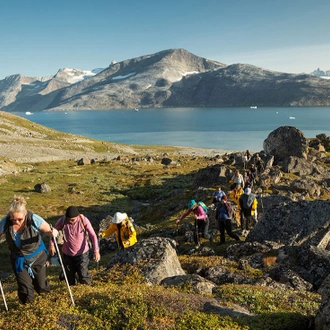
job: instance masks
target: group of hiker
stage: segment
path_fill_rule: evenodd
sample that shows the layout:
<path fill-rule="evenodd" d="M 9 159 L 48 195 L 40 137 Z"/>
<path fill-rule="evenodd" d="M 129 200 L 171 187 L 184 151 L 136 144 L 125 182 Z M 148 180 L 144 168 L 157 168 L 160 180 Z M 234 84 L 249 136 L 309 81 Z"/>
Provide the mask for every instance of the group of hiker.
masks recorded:
<path fill-rule="evenodd" d="M 216 208 L 215 217 L 220 233 L 220 244 L 225 243 L 225 232 L 229 236 L 237 241 L 241 240 L 239 235 L 232 230 L 232 221 L 234 216 L 241 228 L 241 235 L 246 237 L 252 227 L 257 221 L 257 209 L 259 196 L 255 195 L 252 191 L 258 172 L 256 165 L 253 163 L 247 171 L 243 174 L 237 169 L 234 173 L 230 181 L 230 186 L 229 197 L 237 206 L 237 213 L 235 216 L 232 205 L 227 196 L 220 186 L 217 186 L 211 197 L 211 202 Z M 195 222 L 194 241 L 198 249 L 200 246 L 199 232 L 202 232 L 202 237 L 213 242 L 214 238 L 209 232 L 209 218 L 205 209 L 199 203 L 191 199 L 188 203 L 188 210 L 179 218 L 175 221 L 178 223 L 192 212 L 195 218 Z M 247 150 L 244 156 L 244 169 L 252 157 L 248 150 Z M 255 159 L 260 170 L 264 168 L 259 154 L 256 154 Z"/>
<path fill-rule="evenodd" d="M 62 268 L 62 274 L 68 285 L 74 285 L 78 283 L 90 285 L 91 279 L 88 270 L 90 259 L 90 249 L 93 253 L 93 258 L 98 264 L 100 260 L 99 239 L 115 234 L 118 248 L 126 248 L 134 245 L 137 241 L 135 229 L 127 214 L 119 212 L 115 213 L 108 228 L 103 232 L 96 234 L 89 219 L 78 211 L 77 206 L 69 206 L 63 216 L 58 219 L 54 227 L 37 214 L 27 210 L 25 197 L 15 195 L 9 206 L 7 215 L 0 222 L 0 234 L 4 234 L 9 248 L 11 265 L 18 285 L 18 297 L 20 302 L 24 304 L 32 302 L 34 298 L 34 292 L 41 294 L 50 292 L 50 286 L 46 274 L 46 270 L 48 263 L 48 252 L 43 239 L 44 234 L 49 236 L 49 252 L 50 256 L 58 255 Z M 59 238 L 62 237 L 60 245 Z"/>

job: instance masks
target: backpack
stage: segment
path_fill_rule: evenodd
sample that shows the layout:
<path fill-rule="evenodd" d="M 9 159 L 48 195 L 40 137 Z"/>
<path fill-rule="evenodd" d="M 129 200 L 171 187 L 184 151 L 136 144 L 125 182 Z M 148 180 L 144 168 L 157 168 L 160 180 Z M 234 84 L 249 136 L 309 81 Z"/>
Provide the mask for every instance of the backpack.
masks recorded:
<path fill-rule="evenodd" d="M 233 213 L 232 208 L 232 206 L 230 202 L 227 202 L 224 204 L 227 211 L 227 213 L 230 219 L 231 218 L 232 218 Z"/>
<path fill-rule="evenodd" d="M 208 212 L 208 208 L 205 204 L 205 203 L 201 201 L 200 200 L 197 204 L 203 208 L 205 213 L 207 214 Z"/>
<path fill-rule="evenodd" d="M 80 217 L 81 224 L 82 224 L 85 237 L 86 240 L 90 249 L 92 248 L 92 244 L 86 229 L 86 224 L 84 222 L 85 216 L 82 214 L 77 215 Z M 61 230 L 63 231 L 65 225 L 66 217 L 64 214 L 61 219 L 62 223 L 62 226 Z"/>

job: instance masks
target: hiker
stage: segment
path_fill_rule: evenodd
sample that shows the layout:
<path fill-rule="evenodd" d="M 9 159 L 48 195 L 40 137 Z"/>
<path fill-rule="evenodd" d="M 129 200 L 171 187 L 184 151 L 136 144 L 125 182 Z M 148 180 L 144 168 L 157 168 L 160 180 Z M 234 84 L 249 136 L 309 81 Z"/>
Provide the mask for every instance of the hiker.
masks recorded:
<path fill-rule="evenodd" d="M 244 192 L 245 193 L 241 195 L 239 199 L 239 203 L 241 210 L 241 221 L 242 235 L 246 237 L 249 232 L 249 228 L 252 223 L 255 212 L 257 208 L 258 203 L 255 195 L 251 192 L 251 188 L 246 188 Z"/>
<path fill-rule="evenodd" d="M 16 279 L 18 286 L 18 297 L 20 302 L 24 304 L 31 303 L 34 299 L 34 290 L 39 294 L 50 292 L 50 286 L 46 276 L 47 249 L 42 239 L 41 233 L 51 237 L 57 235 L 57 230 L 51 228 L 49 224 L 40 216 L 26 209 L 27 202 L 23 196 L 14 196 L 9 206 L 7 215 L 0 222 L 0 234 L 4 234 L 10 251 L 10 260 Z"/>
<path fill-rule="evenodd" d="M 246 150 L 244 157 L 244 160 L 245 158 L 246 162 L 249 162 L 251 158 L 251 155 L 249 151 L 250 150 Z"/>
<path fill-rule="evenodd" d="M 241 174 L 239 170 L 236 170 L 234 174 L 231 179 L 232 184 L 231 189 L 233 189 L 238 185 L 240 185 L 244 190 L 244 179 L 242 174 Z"/>
<path fill-rule="evenodd" d="M 245 154 L 244 155 L 244 169 L 248 168 L 247 167 L 247 165 L 251 158 L 251 154 L 250 154 L 249 150 L 246 150 Z"/>
<path fill-rule="evenodd" d="M 238 235 L 232 232 L 232 224 L 231 220 L 232 214 L 232 208 L 231 204 L 228 200 L 227 196 L 223 195 L 221 199 L 221 202 L 218 207 L 216 211 L 216 219 L 218 220 L 220 233 L 220 244 L 224 244 L 225 242 L 225 230 L 229 236 L 233 238 L 237 241 L 241 241 Z"/>
<path fill-rule="evenodd" d="M 256 168 L 259 174 L 260 173 L 264 170 L 264 162 L 261 158 L 259 154 L 257 153 L 255 158 Z"/>
<path fill-rule="evenodd" d="M 217 186 L 215 191 L 213 192 L 212 197 L 212 203 L 215 204 L 220 202 L 222 197 L 222 196 L 226 195 L 224 191 L 222 191 L 220 186 Z"/>
<path fill-rule="evenodd" d="M 234 201 L 237 206 L 237 209 L 235 213 L 235 218 L 239 226 L 241 225 L 241 211 L 239 201 L 240 196 L 244 193 L 244 192 L 243 188 L 239 185 L 229 192 L 229 196 L 232 201 Z"/>
<path fill-rule="evenodd" d="M 126 248 L 134 245 L 137 241 L 136 231 L 133 225 L 132 221 L 130 221 L 126 213 L 116 212 L 113 217 L 111 223 L 107 229 L 98 235 L 102 238 L 108 236 L 114 233 L 116 234 L 116 238 L 119 249 Z"/>
<path fill-rule="evenodd" d="M 188 209 L 181 217 L 176 220 L 176 223 L 178 223 L 182 220 L 192 212 L 193 212 L 195 219 L 195 225 L 194 240 L 196 245 L 196 249 L 200 247 L 199 233 L 201 230 L 203 238 L 208 239 L 212 238 L 211 237 L 208 231 L 209 231 L 209 220 L 207 214 L 202 206 L 198 204 L 195 200 L 190 200 L 188 203 Z"/>
<path fill-rule="evenodd" d="M 93 258 L 97 263 L 100 259 L 99 247 L 97 236 L 88 218 L 81 214 L 75 206 L 71 206 L 67 208 L 65 215 L 58 219 L 54 227 L 58 230 L 63 230 L 63 235 L 62 258 L 69 285 L 73 285 L 77 284 L 76 275 L 77 273 L 80 283 L 90 285 L 91 281 L 88 269 L 90 259 L 89 256 L 89 242 L 91 241 L 93 248 Z M 54 241 L 51 239 L 49 243 L 49 249 L 50 255 L 54 255 L 56 251 L 55 250 Z"/>

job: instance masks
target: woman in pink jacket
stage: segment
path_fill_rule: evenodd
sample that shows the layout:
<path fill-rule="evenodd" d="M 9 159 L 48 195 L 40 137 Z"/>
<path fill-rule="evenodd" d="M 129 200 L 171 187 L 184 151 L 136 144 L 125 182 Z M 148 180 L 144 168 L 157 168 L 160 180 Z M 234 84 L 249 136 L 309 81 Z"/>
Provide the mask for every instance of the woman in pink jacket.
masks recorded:
<path fill-rule="evenodd" d="M 209 220 L 207 215 L 202 206 L 198 205 L 198 203 L 194 200 L 190 200 L 188 203 L 188 209 L 176 222 L 178 223 L 192 212 L 194 214 L 195 220 L 195 225 L 194 240 L 196 245 L 196 249 L 200 247 L 199 232 L 202 232 L 203 238 L 210 239 L 209 228 Z"/>

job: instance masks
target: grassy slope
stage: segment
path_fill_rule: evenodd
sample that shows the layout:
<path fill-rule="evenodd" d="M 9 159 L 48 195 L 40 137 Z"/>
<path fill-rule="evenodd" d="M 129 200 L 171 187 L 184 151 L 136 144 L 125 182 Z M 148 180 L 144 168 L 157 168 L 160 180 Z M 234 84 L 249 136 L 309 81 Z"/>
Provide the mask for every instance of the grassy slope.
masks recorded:
<path fill-rule="evenodd" d="M 77 307 L 72 307 L 67 289 L 64 283 L 57 280 L 59 271 L 59 267 L 50 267 L 48 272 L 52 287 L 50 295 L 43 297 L 38 297 L 32 305 L 22 307 L 17 303 L 16 282 L 12 275 L 8 277 L 2 276 L 2 281 L 10 313 L 0 310 L 0 329 L 213 329 L 293 329 L 302 328 L 319 307 L 320 295 L 301 292 L 282 292 L 254 286 L 229 284 L 221 286 L 213 296 L 223 304 L 240 303 L 258 316 L 236 319 L 203 312 L 203 299 L 207 298 L 193 293 L 190 287 L 183 287 L 179 289 L 166 289 L 156 286 L 150 287 L 145 284 L 134 268 L 114 269 L 111 273 L 95 270 L 95 263 L 91 262 L 91 271 L 93 278 L 93 287 L 79 286 L 71 288 Z M 136 221 L 141 224 L 152 223 L 154 232 L 169 227 L 175 227 L 174 220 L 182 211 L 185 206 L 185 202 L 192 194 L 191 185 L 193 174 L 200 168 L 206 167 L 209 161 L 202 157 L 178 156 L 171 153 L 175 148 L 160 147 L 156 148 L 138 146 L 133 148 L 142 156 L 148 153 L 161 156 L 163 152 L 168 152 L 170 157 L 180 160 L 182 166 L 165 168 L 159 162 L 149 163 L 142 161 L 134 165 L 115 160 L 102 161 L 93 165 L 77 166 L 75 161 L 60 161 L 26 164 L 20 166 L 32 167 L 32 171 L 0 176 L 0 214 L 5 215 L 8 206 L 14 194 L 23 194 L 28 200 L 28 208 L 53 223 L 69 205 L 77 205 L 83 213 L 94 215 L 104 215 L 118 211 L 133 212 L 136 207 L 136 200 L 152 202 L 146 211 L 142 211 Z M 188 256 L 180 256 L 180 260 L 185 270 L 190 273 L 203 266 L 212 265 L 219 263 L 226 247 L 213 245 L 218 255 L 214 257 Z M 33 128 L 48 136 L 37 142 L 41 144 L 49 140 L 56 141 L 68 139 L 68 135 L 47 129 L 33 123 Z M 10 271 L 6 243 L 0 245 L 1 270 L 5 272 Z M 34 185 L 43 182 L 49 184 L 52 190 L 44 195 L 34 192 Z M 15 116 L 7 115 L 14 125 L 30 128 L 31 123 Z M 98 151 L 105 151 L 103 142 L 92 140 L 84 143 Z M 181 190 L 177 197 L 163 198 L 158 203 L 152 201 L 157 198 L 177 189 Z M 100 266 L 102 271 L 110 256 L 102 256 Z M 252 270 L 247 276 L 255 277 L 263 274 Z M 240 271 L 234 263 L 228 267 L 233 271 Z M 76 143 L 72 142 L 72 148 L 77 148 Z M 115 154 L 118 146 L 113 145 Z M 21 137 L 18 143 L 25 143 Z"/>

